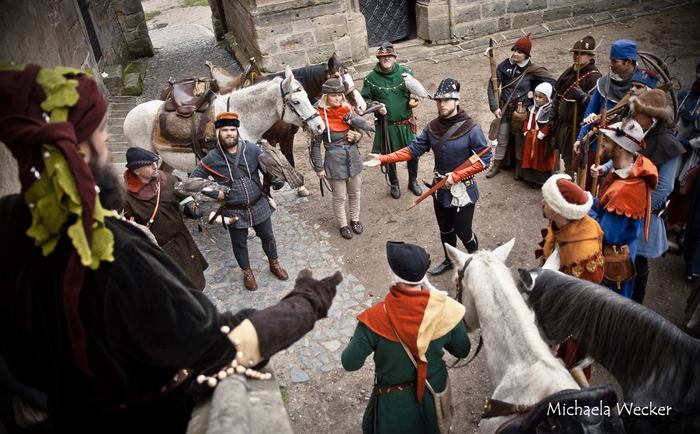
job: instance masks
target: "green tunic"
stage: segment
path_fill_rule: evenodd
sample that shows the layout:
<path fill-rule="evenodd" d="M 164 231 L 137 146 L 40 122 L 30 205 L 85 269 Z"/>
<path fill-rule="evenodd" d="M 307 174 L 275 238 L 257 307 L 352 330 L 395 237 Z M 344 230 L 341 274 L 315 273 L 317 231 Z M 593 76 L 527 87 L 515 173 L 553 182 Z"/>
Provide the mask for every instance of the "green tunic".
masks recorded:
<path fill-rule="evenodd" d="M 387 119 L 389 123 L 405 120 L 412 117 L 412 111 L 408 104 L 410 93 L 404 83 L 402 73 L 413 75 L 413 71 L 404 65 L 396 64 L 391 72 L 385 73 L 378 64 L 368 74 L 365 78 L 361 95 L 366 99 L 380 102 L 386 105 L 387 111 Z M 411 125 L 389 125 L 389 135 L 391 146 L 393 152 L 407 146 L 415 139 L 416 135 L 413 131 Z M 381 150 L 381 122 L 376 127 L 372 152 L 378 154 Z"/>
<path fill-rule="evenodd" d="M 363 417 L 363 433 L 372 433 L 374 403 L 378 406 L 377 429 L 374 433 L 400 433 L 404 434 L 439 433 L 438 428 L 433 397 L 426 387 L 422 402 L 418 404 L 415 387 L 399 392 L 385 393 L 375 400 L 371 398 Z M 416 380 L 417 372 L 400 343 L 390 341 L 376 334 L 360 322 L 347 348 L 343 351 L 341 360 L 344 368 L 349 371 L 359 370 L 369 355 L 374 351 L 375 372 L 378 385 L 382 386 L 403 384 Z M 449 333 L 430 342 L 426 355 L 428 372 L 428 380 L 437 393 L 442 392 L 446 387 L 447 369 L 443 360 L 444 348 L 457 357 L 466 357 L 470 349 L 470 344 L 464 324 L 461 320 Z"/>

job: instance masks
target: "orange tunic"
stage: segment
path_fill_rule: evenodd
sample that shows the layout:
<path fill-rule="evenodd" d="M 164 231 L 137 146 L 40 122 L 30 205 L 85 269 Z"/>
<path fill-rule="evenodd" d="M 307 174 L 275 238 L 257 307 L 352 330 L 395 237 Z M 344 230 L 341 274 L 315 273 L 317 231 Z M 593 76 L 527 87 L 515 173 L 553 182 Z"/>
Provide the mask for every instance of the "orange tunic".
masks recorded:
<path fill-rule="evenodd" d="M 562 228 L 554 228 L 552 223 L 543 231 L 543 241 L 539 244 L 543 247 L 535 253 L 539 257 L 548 258 L 554 250 L 555 246 L 559 245 L 560 259 L 560 269 L 563 273 L 595 283 L 600 284 L 603 278 L 604 257 L 602 253 L 603 233 L 598 223 L 592 217 L 586 216 L 579 220 L 572 221 Z M 568 339 L 560 346 L 557 356 L 563 360 L 567 368 L 571 368 L 585 356 L 584 352 L 579 350 L 573 339 Z M 584 369 L 585 378 L 590 379 L 591 373 L 590 367 Z"/>

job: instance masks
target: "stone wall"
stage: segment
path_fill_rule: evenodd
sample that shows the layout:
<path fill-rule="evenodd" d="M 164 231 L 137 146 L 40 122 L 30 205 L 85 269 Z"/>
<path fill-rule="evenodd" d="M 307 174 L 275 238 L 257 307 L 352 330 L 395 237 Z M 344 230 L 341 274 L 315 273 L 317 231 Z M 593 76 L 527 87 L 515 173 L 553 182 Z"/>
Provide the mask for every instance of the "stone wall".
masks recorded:
<path fill-rule="evenodd" d="M 364 18 L 352 1 L 346 0 L 209 0 L 216 19 L 221 19 L 235 45 L 234 51 L 239 61 L 245 64 L 250 57 L 254 57 L 261 68 L 267 71 L 278 71 L 289 65 L 296 67 L 325 62 L 335 51 L 341 59 L 359 61 L 367 58 L 367 37 Z"/>
<path fill-rule="evenodd" d="M 35 63 L 45 66 L 63 65 L 92 70 L 94 78 L 102 85 L 100 72 L 104 65 L 123 63 L 136 56 L 152 55 L 153 51 L 147 31 L 144 14 L 139 0 L 84 0 L 89 11 L 102 54 L 98 62 L 89 43 L 88 30 L 81 16 L 77 0 L 27 0 L 27 1 L 3 1 L 0 18 L 0 61 L 4 60 L 22 64 Z M 0 145 L 0 197 L 19 190 L 14 162 L 4 144 Z"/>
<path fill-rule="evenodd" d="M 523 30 L 527 32 L 530 27 L 554 21 L 618 9 L 633 5 L 639 5 L 650 0 L 487 0 L 483 1 L 467 0 L 418 0 L 416 5 L 417 33 L 418 37 L 432 43 L 442 43 L 473 39 L 495 33 L 511 30 Z"/>

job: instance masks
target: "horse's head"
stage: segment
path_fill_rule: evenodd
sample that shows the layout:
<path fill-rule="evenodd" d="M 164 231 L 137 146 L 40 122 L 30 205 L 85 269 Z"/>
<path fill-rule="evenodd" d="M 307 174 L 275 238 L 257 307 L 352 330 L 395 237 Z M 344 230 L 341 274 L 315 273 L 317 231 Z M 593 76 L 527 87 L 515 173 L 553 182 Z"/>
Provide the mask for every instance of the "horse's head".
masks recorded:
<path fill-rule="evenodd" d="M 469 270 L 477 262 L 486 261 L 490 259 L 499 261 L 504 264 L 514 244 L 515 239 L 511 239 L 510 241 L 491 251 L 482 250 L 473 254 L 464 253 L 457 249 L 445 243 L 448 256 L 456 266 L 455 280 L 457 287 L 457 299 L 466 307 L 465 316 L 466 323 L 470 330 L 474 330 L 479 328 L 479 320 L 474 299 L 474 295 L 473 291 L 477 291 L 481 289 L 478 285 L 470 285 Z M 489 276 L 476 276 L 487 280 Z M 470 280 L 473 283 L 477 280 Z"/>
<path fill-rule="evenodd" d="M 360 112 L 364 112 L 366 110 L 367 106 L 365 101 L 355 86 L 354 82 L 346 66 L 340 61 L 335 51 L 332 56 L 329 58 L 326 71 L 326 79 L 338 76 L 344 84 L 346 91 L 346 95 L 353 106 L 357 108 Z"/>
<path fill-rule="evenodd" d="M 288 65 L 285 71 L 285 77 L 281 83 L 281 89 L 283 100 L 283 105 L 282 120 L 290 124 L 296 125 L 300 127 L 305 125 L 315 134 L 320 134 L 324 131 L 325 127 L 317 111 L 312 105 L 304 88 L 294 77 L 291 69 Z"/>

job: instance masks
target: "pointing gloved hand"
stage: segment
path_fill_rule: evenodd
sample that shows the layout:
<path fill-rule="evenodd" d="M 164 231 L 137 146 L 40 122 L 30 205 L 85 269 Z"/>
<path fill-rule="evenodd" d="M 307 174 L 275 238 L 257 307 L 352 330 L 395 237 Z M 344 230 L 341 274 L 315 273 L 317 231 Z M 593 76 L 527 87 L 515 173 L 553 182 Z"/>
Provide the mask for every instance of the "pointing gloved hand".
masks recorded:
<path fill-rule="evenodd" d="M 268 359 L 276 353 L 290 346 L 313 328 L 316 321 L 326 317 L 336 292 L 336 287 L 342 280 L 342 275 L 339 271 L 318 281 L 312 277 L 311 271 L 305 269 L 298 274 L 294 289 L 275 305 L 255 312 L 248 319 L 255 328 L 258 338 L 260 353 L 264 359 Z"/>

